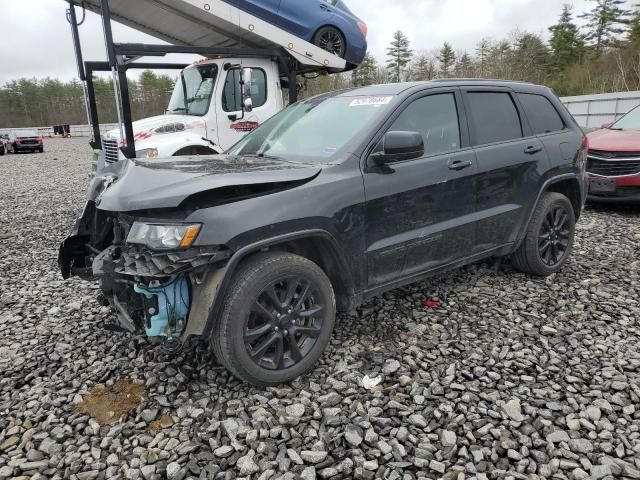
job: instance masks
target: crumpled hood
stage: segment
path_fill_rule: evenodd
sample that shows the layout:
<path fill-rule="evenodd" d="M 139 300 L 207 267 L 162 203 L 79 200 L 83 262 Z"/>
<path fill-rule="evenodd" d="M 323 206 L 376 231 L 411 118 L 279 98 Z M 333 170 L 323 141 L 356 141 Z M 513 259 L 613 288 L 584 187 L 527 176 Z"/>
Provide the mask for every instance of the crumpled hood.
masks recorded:
<path fill-rule="evenodd" d="M 142 119 L 132 123 L 135 141 L 148 139 L 153 136 L 167 133 L 184 132 L 190 131 L 195 132 L 199 135 L 206 135 L 206 122 L 202 117 L 195 116 L 170 114 L 166 114 Z M 117 128 L 105 134 L 105 139 L 120 140 L 120 132 Z"/>
<path fill-rule="evenodd" d="M 588 134 L 589 144 L 589 148 L 593 150 L 617 152 L 640 152 L 640 131 L 636 130 L 623 130 L 601 129 Z"/>
<path fill-rule="evenodd" d="M 121 212 L 178 207 L 182 202 L 192 195 L 225 187 L 270 184 L 282 184 L 310 180 L 319 174 L 321 167 L 316 165 L 288 162 L 279 159 L 222 155 L 201 157 L 184 157 L 179 160 L 172 159 L 160 160 L 129 160 L 119 179 L 104 192 L 97 200 L 98 208 L 105 211 Z"/>

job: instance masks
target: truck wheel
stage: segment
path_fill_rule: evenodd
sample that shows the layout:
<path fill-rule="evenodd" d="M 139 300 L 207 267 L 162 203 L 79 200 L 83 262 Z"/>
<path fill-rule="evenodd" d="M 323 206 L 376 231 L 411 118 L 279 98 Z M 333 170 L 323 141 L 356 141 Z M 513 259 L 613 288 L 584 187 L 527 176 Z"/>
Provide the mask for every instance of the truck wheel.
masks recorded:
<path fill-rule="evenodd" d="M 313 43 L 317 46 L 327 51 L 332 54 L 339 56 L 340 58 L 344 58 L 346 54 L 346 40 L 340 31 L 334 27 L 330 26 L 326 26 L 319 29 L 314 36 Z"/>
<path fill-rule="evenodd" d="M 44 147 L 40 147 L 38 150 L 39 153 L 44 153 Z"/>
<path fill-rule="evenodd" d="M 538 276 L 547 276 L 558 271 L 563 267 L 570 257 L 574 242 L 575 230 L 575 213 L 572 205 L 568 198 L 560 193 L 545 193 L 537 206 L 527 229 L 525 238 L 518 250 L 512 255 L 512 264 L 518 271 Z"/>
<path fill-rule="evenodd" d="M 279 385 L 290 381 L 310 370 L 320 358 L 330 339 L 335 321 L 336 310 L 334 293 L 329 279 L 317 265 L 305 258 L 287 253 L 274 252 L 256 255 L 243 263 L 235 274 L 224 300 L 222 315 L 216 322 L 211 340 L 212 348 L 219 361 L 232 373 L 244 381 L 260 387 Z"/>

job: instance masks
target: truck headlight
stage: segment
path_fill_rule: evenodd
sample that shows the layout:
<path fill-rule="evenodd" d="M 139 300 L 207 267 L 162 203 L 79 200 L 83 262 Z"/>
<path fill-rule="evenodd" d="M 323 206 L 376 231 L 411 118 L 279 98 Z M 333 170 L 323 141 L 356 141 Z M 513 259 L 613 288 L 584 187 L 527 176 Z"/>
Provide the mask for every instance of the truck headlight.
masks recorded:
<path fill-rule="evenodd" d="M 151 223 L 135 222 L 129 232 L 127 239 L 127 243 L 145 245 L 154 250 L 158 250 L 184 248 L 188 248 L 192 245 L 198 234 L 201 228 L 201 224 L 183 225 L 153 224 Z"/>
<path fill-rule="evenodd" d="M 158 156 L 158 150 L 155 148 L 146 148 L 148 149 L 137 150 L 136 153 L 136 158 L 157 158 Z"/>

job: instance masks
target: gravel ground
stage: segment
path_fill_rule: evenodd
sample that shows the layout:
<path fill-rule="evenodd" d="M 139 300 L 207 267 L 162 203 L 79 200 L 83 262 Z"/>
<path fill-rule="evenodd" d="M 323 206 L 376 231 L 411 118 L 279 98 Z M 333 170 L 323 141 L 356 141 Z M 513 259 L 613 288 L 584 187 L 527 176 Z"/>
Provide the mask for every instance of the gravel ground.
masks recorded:
<path fill-rule="evenodd" d="M 49 141 L 44 154 L 0 156 L 0 478 L 170 478 L 316 478 L 403 479 L 420 478 L 640 478 L 640 208 L 590 208 L 580 222 L 574 259 L 562 273 L 541 281 L 514 273 L 506 260 L 487 262 L 411 287 L 389 293 L 365 305 L 356 317 L 340 316 L 329 350 L 314 372 L 286 387 L 260 390 L 240 384 L 219 366 L 201 343 L 177 357 L 168 357 L 142 338 L 106 332 L 100 326 L 112 313 L 96 302 L 96 286 L 76 280 L 62 282 L 56 266 L 57 247 L 81 209 L 90 167 L 89 150 L 84 139 Z M 422 304 L 426 299 L 443 302 L 431 309 Z M 381 376 L 381 384 L 363 386 L 363 382 Z M 119 419 L 111 418 L 130 408 L 130 413 Z"/>

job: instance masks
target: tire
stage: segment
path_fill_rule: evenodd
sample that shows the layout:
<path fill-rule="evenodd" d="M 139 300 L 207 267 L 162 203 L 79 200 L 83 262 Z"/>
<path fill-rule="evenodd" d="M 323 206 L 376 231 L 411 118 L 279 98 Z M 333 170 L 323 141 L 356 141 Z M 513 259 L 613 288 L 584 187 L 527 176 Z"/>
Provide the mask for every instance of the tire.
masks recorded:
<path fill-rule="evenodd" d="M 347 49 L 347 45 L 345 37 L 337 28 L 330 26 L 326 26 L 319 29 L 313 37 L 313 43 L 317 46 L 341 58 L 345 58 Z"/>
<path fill-rule="evenodd" d="M 512 257 L 512 265 L 521 272 L 537 276 L 548 276 L 561 270 L 570 257 L 574 242 L 575 230 L 575 213 L 572 205 L 568 198 L 561 194 L 549 192 L 544 194 L 536 207 L 525 236 L 524 240 Z"/>
<path fill-rule="evenodd" d="M 259 387 L 274 386 L 287 383 L 312 369 L 323 353 L 332 335 L 336 313 L 335 298 L 331 283 L 321 268 L 306 258 L 287 253 L 274 252 L 255 255 L 245 261 L 234 275 L 224 300 L 222 314 L 217 320 L 210 340 L 215 355 L 225 368 L 244 381 Z M 297 311 L 314 313 L 299 316 L 283 305 L 297 307 L 302 296 L 304 302 Z M 292 348 L 291 337 L 298 348 Z M 276 306 L 273 294 L 280 304 Z M 305 285 L 311 286 L 305 292 Z M 294 355 L 295 349 L 300 355 Z"/>
<path fill-rule="evenodd" d="M 38 150 L 39 153 L 44 153 L 44 147 L 40 147 Z"/>
<path fill-rule="evenodd" d="M 2 147 L 0 150 L 0 156 L 4 156 L 6 152 L 5 151 L 5 147 Z"/>

